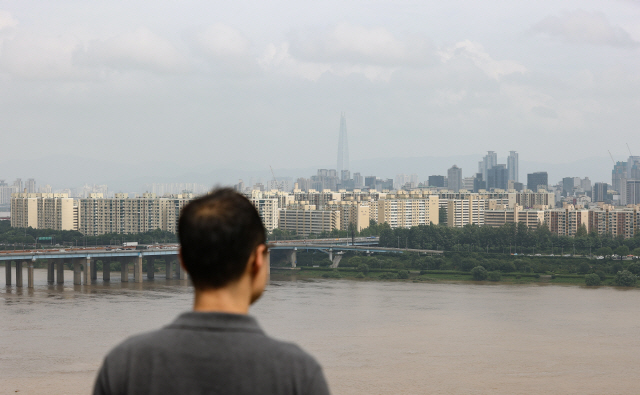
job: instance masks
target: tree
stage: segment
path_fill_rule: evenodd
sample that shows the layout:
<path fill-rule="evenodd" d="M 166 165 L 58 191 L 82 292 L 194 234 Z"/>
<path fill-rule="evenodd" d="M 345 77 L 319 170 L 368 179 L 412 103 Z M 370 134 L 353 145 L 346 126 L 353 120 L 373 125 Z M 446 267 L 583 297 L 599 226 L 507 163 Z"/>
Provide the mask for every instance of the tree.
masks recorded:
<path fill-rule="evenodd" d="M 627 270 L 636 275 L 640 274 L 640 263 L 636 262 L 635 262 L 628 265 Z"/>
<path fill-rule="evenodd" d="M 625 245 L 624 245 L 617 247 L 614 251 L 616 255 L 620 256 L 620 259 L 625 256 L 629 254 L 629 248 Z"/>
<path fill-rule="evenodd" d="M 614 284 L 618 286 L 630 287 L 635 285 L 637 281 L 637 276 L 629 271 L 627 270 L 622 270 L 624 271 L 619 271 L 616 275 L 614 279 Z"/>
<path fill-rule="evenodd" d="M 470 270 L 472 271 L 471 272 L 472 278 L 476 281 L 483 281 L 487 279 L 488 275 L 488 273 L 486 269 L 482 266 L 477 266 Z"/>
<path fill-rule="evenodd" d="M 362 263 L 357 266 L 357 270 L 362 273 L 366 275 L 369 271 L 369 267 L 367 264 L 363 263 Z"/>
<path fill-rule="evenodd" d="M 610 256 L 613 255 L 613 250 L 609 247 L 601 247 L 596 251 L 596 255 L 606 256 Z"/>
<path fill-rule="evenodd" d="M 398 270 L 397 274 L 397 278 L 400 279 L 408 279 L 409 277 L 409 272 L 406 270 Z"/>
<path fill-rule="evenodd" d="M 585 275 L 585 284 L 588 286 L 596 286 L 600 285 L 601 281 L 601 279 L 599 275 L 594 273 L 590 274 Z"/>
<path fill-rule="evenodd" d="M 588 263 L 584 262 L 582 262 L 578 265 L 577 272 L 579 274 L 587 274 L 590 270 L 591 269 Z"/>
<path fill-rule="evenodd" d="M 577 238 L 582 237 L 586 237 L 588 234 L 586 227 L 584 224 L 581 224 L 576 231 L 575 237 Z"/>

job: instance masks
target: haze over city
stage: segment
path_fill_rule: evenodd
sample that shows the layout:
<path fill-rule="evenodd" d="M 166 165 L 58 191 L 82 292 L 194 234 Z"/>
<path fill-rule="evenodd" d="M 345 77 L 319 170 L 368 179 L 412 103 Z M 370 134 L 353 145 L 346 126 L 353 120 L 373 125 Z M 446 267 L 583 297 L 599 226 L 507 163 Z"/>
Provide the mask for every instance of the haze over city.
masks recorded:
<path fill-rule="evenodd" d="M 483 153 L 491 149 L 505 157 L 510 149 L 520 152 L 522 174 L 546 169 L 553 180 L 569 175 L 609 182 L 611 163 L 607 148 L 618 161 L 628 157 L 625 143 L 639 153 L 636 135 L 639 122 L 640 7 L 633 1 L 584 1 L 509 3 L 492 1 L 406 2 L 242 2 L 111 2 L 99 5 L 80 2 L 19 1 L 3 3 L 0 7 L 0 93 L 4 151 L 0 166 L 2 179 L 33 177 L 61 188 L 84 183 L 109 184 L 115 189 L 133 190 L 148 182 L 233 183 L 239 178 L 270 177 L 269 165 L 281 176 L 309 176 L 314 169 L 334 167 L 340 112 L 347 112 L 352 170 L 392 177 L 397 173 L 442 174 L 455 163 L 470 177 Z M 552 167 L 561 167 L 554 178 Z"/>

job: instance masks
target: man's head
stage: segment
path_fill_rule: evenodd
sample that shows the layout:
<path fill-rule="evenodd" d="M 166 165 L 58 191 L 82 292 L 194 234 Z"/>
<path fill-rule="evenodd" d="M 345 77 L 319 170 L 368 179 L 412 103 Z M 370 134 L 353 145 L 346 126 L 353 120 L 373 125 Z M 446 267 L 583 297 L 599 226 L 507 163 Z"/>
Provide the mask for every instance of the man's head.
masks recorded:
<path fill-rule="evenodd" d="M 221 188 L 213 191 L 209 194 L 194 200 L 182 209 L 178 227 L 182 262 L 190 276 L 196 290 L 218 289 L 226 286 L 241 278 L 256 259 L 256 255 L 266 253 L 266 233 L 258 212 L 249 200 L 231 189 Z"/>

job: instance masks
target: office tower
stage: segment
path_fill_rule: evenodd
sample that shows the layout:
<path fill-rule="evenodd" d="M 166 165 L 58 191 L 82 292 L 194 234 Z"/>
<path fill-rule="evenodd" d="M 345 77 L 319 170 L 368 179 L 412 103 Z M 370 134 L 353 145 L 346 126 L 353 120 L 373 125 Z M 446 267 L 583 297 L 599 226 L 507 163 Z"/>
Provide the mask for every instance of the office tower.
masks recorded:
<path fill-rule="evenodd" d="M 452 168 L 448 169 L 448 188 L 454 192 L 458 192 L 462 187 L 462 169 L 458 167 L 454 164 Z"/>
<path fill-rule="evenodd" d="M 586 192 L 592 191 L 592 184 L 590 179 L 588 178 L 590 177 L 586 177 L 580 181 L 580 185 L 582 189 Z"/>
<path fill-rule="evenodd" d="M 614 166 L 612 173 L 612 186 L 613 190 L 619 193 L 626 187 L 622 185 L 627 178 L 627 162 L 617 162 Z"/>
<path fill-rule="evenodd" d="M 366 176 L 365 179 L 365 187 L 368 187 L 372 189 L 375 189 L 376 183 L 376 176 Z"/>
<path fill-rule="evenodd" d="M 444 187 L 445 185 L 445 177 L 441 175 L 433 175 L 428 177 L 428 186 L 431 187 Z"/>
<path fill-rule="evenodd" d="M 27 193 L 36 193 L 36 184 L 35 179 L 31 178 L 30 178 L 26 181 L 25 186 L 26 190 L 27 188 Z"/>
<path fill-rule="evenodd" d="M 573 177 L 566 177 L 562 179 L 562 196 L 572 196 L 573 194 L 573 189 L 575 185 L 575 178 Z"/>
<path fill-rule="evenodd" d="M 626 180 L 626 200 L 625 205 L 635 205 L 640 204 L 640 180 Z"/>
<path fill-rule="evenodd" d="M 13 186 L 17 188 L 18 192 L 21 193 L 23 192 L 22 182 L 21 178 L 18 178 L 14 181 Z"/>
<path fill-rule="evenodd" d="M 515 151 L 510 151 L 510 154 L 507 160 L 508 180 L 519 181 L 519 164 L 518 153 Z"/>
<path fill-rule="evenodd" d="M 346 181 L 351 179 L 351 175 L 349 170 L 342 170 L 340 174 L 341 174 L 341 178 L 340 176 L 341 181 Z"/>
<path fill-rule="evenodd" d="M 600 182 L 596 182 L 593 187 L 592 194 L 592 201 L 595 202 L 604 202 L 606 201 L 608 185 L 607 183 Z"/>
<path fill-rule="evenodd" d="M 535 172 L 527 175 L 527 188 L 535 192 L 537 192 L 540 187 L 544 189 L 548 189 L 548 176 L 547 172 Z"/>
<path fill-rule="evenodd" d="M 482 173 L 483 177 L 483 179 L 488 180 L 488 170 L 497 165 L 497 154 L 493 151 L 488 151 L 488 154 L 484 157 L 482 161 L 479 162 L 479 167 L 478 172 Z"/>
<path fill-rule="evenodd" d="M 345 114 L 342 112 L 340 123 L 339 142 L 338 146 L 337 167 L 337 173 L 341 175 L 343 170 L 349 170 L 349 161 L 348 144 L 346 122 Z"/>
<path fill-rule="evenodd" d="M 360 188 L 364 187 L 364 177 L 360 174 L 362 173 L 354 173 L 353 177 L 354 183 L 354 188 L 360 189 Z"/>
<path fill-rule="evenodd" d="M 508 171 L 506 165 L 502 164 L 497 164 L 491 168 L 487 172 L 487 189 L 501 189 L 506 190 L 508 186 Z"/>
<path fill-rule="evenodd" d="M 640 178 L 640 156 L 631 156 L 628 158 L 627 165 L 627 179 L 639 180 Z"/>
<path fill-rule="evenodd" d="M 486 188 L 486 183 L 483 179 L 482 173 L 476 173 L 473 184 L 473 192 L 477 194 L 480 189 L 485 190 Z"/>

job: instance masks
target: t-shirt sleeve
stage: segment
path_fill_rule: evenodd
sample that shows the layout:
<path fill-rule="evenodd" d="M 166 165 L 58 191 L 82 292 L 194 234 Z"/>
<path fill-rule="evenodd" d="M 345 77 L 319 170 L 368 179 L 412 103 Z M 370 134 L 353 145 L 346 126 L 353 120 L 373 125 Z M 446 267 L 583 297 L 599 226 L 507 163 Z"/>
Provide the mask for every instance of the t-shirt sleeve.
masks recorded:
<path fill-rule="evenodd" d="M 95 384 L 94 383 L 93 395 L 111 395 L 112 393 L 110 389 L 109 384 L 107 369 L 107 360 L 105 359 L 98 373 Z"/>
<path fill-rule="evenodd" d="M 305 395 L 331 395 L 325 378 L 322 369 L 318 368 L 315 373 L 311 378 L 307 387 L 307 392 L 306 390 Z"/>

